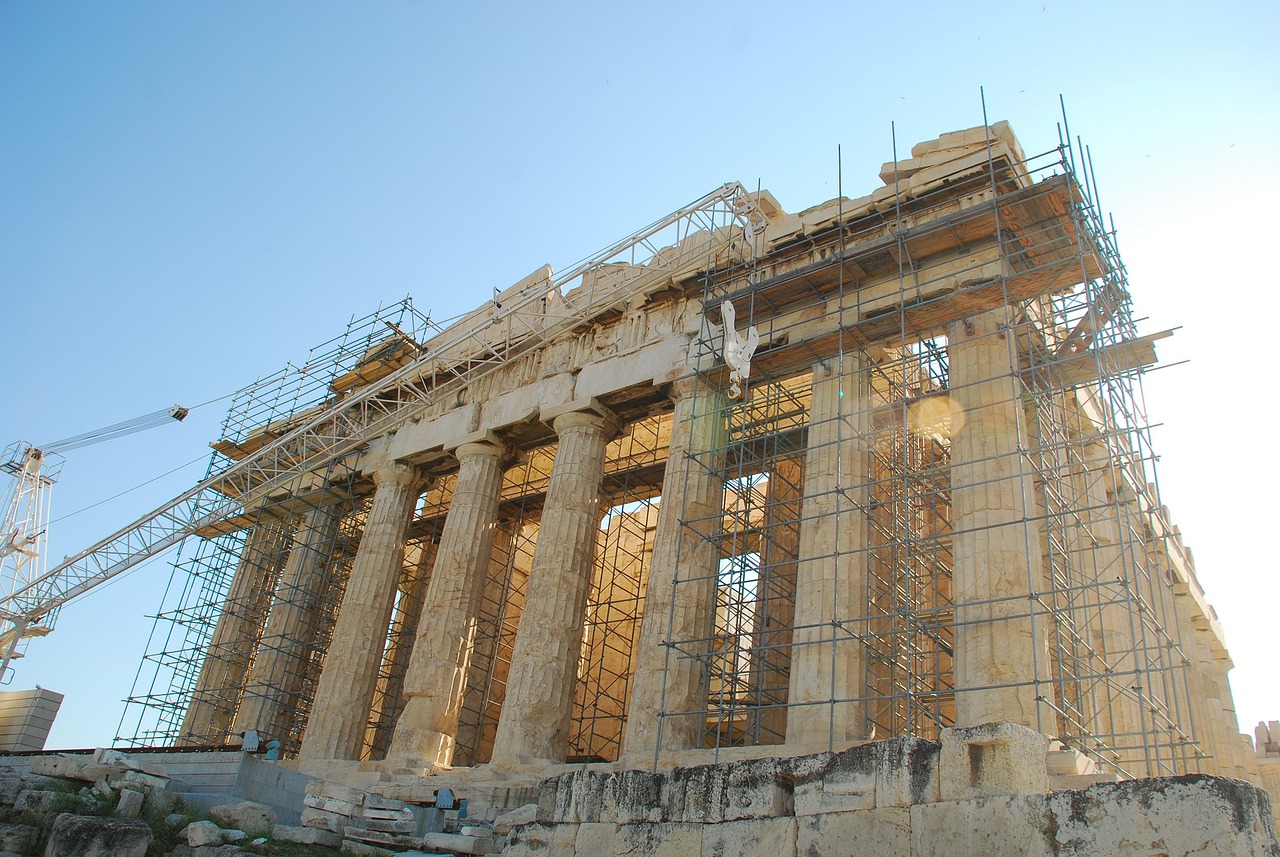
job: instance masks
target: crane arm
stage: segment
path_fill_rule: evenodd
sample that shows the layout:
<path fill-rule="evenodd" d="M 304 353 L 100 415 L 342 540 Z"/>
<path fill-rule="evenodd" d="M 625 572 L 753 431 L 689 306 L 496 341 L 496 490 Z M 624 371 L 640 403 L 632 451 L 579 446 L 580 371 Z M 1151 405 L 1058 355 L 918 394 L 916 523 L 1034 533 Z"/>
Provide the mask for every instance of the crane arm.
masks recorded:
<path fill-rule="evenodd" d="M 366 446 L 368 442 L 513 358 L 568 332 L 611 308 L 618 308 L 646 284 L 676 280 L 706 266 L 729 243 L 739 241 L 749 254 L 766 221 L 754 198 L 739 182 L 731 182 L 584 260 L 562 274 L 491 303 L 429 340 L 416 358 L 381 381 L 336 398 L 312 418 L 157 509 L 71 557 L 0 602 L 0 619 L 28 623 L 163 551 L 202 528 L 229 519 L 263 496 Z M 617 278 L 605 264 L 623 262 L 642 270 L 638 276 Z M 698 234 L 708 234 L 709 241 L 684 241 Z M 555 296 L 555 313 L 546 312 L 550 296 Z"/>

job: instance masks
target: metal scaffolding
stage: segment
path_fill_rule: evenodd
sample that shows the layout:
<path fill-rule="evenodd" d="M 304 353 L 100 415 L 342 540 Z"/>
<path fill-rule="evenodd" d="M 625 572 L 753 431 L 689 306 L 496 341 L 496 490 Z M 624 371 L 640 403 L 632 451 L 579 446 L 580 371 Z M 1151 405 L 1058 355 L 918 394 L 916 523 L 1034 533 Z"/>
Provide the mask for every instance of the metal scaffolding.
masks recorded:
<path fill-rule="evenodd" d="M 1191 689 L 1195 649 L 1184 595 L 1197 587 L 1189 558 L 1160 502 L 1141 386 L 1159 336 L 1138 335 L 1113 231 L 1101 218 L 1089 165 L 1063 124 L 1058 146 L 1030 157 L 986 125 L 944 171 L 895 157 L 871 201 L 842 199 L 802 214 L 794 237 L 776 238 L 767 257 L 683 233 L 664 290 L 699 289 L 704 320 L 720 319 L 725 301 L 762 336 L 750 379 L 734 399 L 722 359 L 724 331 L 707 322 L 691 356 L 699 392 L 724 429 L 713 449 L 690 449 L 686 465 L 723 487 L 724 504 L 712 513 L 680 509 L 678 525 L 714 542 L 715 569 L 674 568 L 673 602 L 714 585 L 714 601 L 695 633 L 664 637 L 667 665 L 695 663 L 702 683 L 696 708 L 662 715 L 697 718 L 700 746 L 712 748 L 787 744 L 789 724 L 802 708 L 830 717 L 829 746 L 848 740 L 834 725 L 852 714 L 860 738 L 931 737 L 955 723 L 963 698 L 998 686 L 959 681 L 961 637 L 992 618 L 1027 629 L 1034 674 L 1012 678 L 1033 694 L 1035 728 L 1093 759 L 1100 769 L 1130 776 L 1195 772 L 1222 752 Z M 121 725 L 121 740 L 139 744 L 220 743 L 248 721 L 247 706 L 277 713 L 264 729 L 297 751 L 360 532 L 371 486 L 339 456 L 305 486 L 231 516 L 216 517 L 185 542 Z M 621 757 L 668 453 L 674 428 L 670 401 L 648 390 L 607 448 L 592 585 L 586 610 L 568 746 L 568 761 L 608 761 Z M 399 379 L 365 426 L 416 415 L 427 395 L 485 380 L 480 371 L 575 329 L 540 330 L 510 353 L 469 352 L 462 371 L 400 378 L 430 323 L 405 303 L 394 320 L 374 313 L 322 354 L 248 389 L 232 408 L 209 470 L 211 477 L 306 425 L 330 403 L 386 378 Z M 490 760 L 557 444 L 549 429 L 522 424 L 511 431 L 492 552 L 475 626 L 452 763 L 472 766 Z M 404 700 L 404 679 L 455 479 L 439 462 L 412 523 L 366 735 L 364 758 L 385 758 Z M 1016 445 L 967 455 L 997 482 L 1023 486 L 1015 521 L 988 525 L 960 515 L 953 439 L 969 415 L 957 402 L 977 387 L 1012 419 Z M 957 573 L 963 543 L 1005 528 L 1026 548 L 1017 592 L 968 597 Z M 611 252 L 572 273 L 578 288 L 619 288 L 575 322 L 625 323 L 624 285 L 643 268 Z M 818 605 L 800 589 L 807 563 L 823 562 L 852 598 Z M 826 663 L 832 686 L 824 696 L 795 699 L 796 660 Z M 1003 370 L 959 365 L 958 336 L 1002 357 Z M 294 465 L 277 463 L 237 496 L 258 496 Z M 717 201 L 710 236 L 744 214 Z M 1002 319 L 992 333 L 975 333 L 967 319 L 994 312 Z M 834 678 L 845 662 L 858 665 L 850 690 Z M 822 483 L 813 461 L 835 462 Z M 495 305 L 475 317 L 491 324 L 502 305 Z M 306 549 L 321 559 L 306 574 Z"/>
<path fill-rule="evenodd" d="M 159 612 L 118 728 L 117 742 L 135 745 L 220 744 L 243 728 L 236 715 L 248 704 L 266 717 L 266 729 L 290 753 L 299 746 L 338 608 L 363 527 L 368 487 L 357 485 L 353 472 L 334 463 L 315 479 L 312 490 L 264 499 L 233 518 L 212 521 L 180 544 Z M 209 461 L 210 478 L 260 449 L 359 385 L 389 374 L 415 354 L 405 340 L 424 336 L 433 327 L 408 298 L 351 320 L 341 335 L 313 349 L 306 360 L 259 380 L 234 394 Z"/>
<path fill-rule="evenodd" d="M 678 655 L 703 664 L 705 747 L 779 743 L 785 731 L 792 636 L 802 628 L 793 617 L 798 534 L 825 515 L 833 528 L 866 527 L 855 548 L 835 556 L 836 575 L 855 583 L 850 568 L 865 567 L 864 614 L 828 612 L 821 621 L 838 629 L 823 642 L 833 659 L 851 643 L 863 651 L 862 693 L 823 701 L 832 710 L 858 705 L 864 737 L 931 736 L 956 723 L 956 695 L 987 689 L 956 686 L 956 631 L 982 610 L 1029 622 L 1044 646 L 1033 677 L 1038 729 L 1124 777 L 1196 772 L 1209 755 L 1192 705 L 1186 622 L 1175 607 L 1178 582 L 1168 569 L 1173 528 L 1163 519 L 1140 385 L 1157 336 L 1141 337 L 1134 326 L 1123 264 L 1096 202 L 1088 161 L 1063 130 L 1059 147 L 1029 158 L 1011 156 L 989 134 L 981 158 L 925 193 L 909 193 L 895 153 L 890 203 L 805 235 L 812 257 L 842 259 L 871 246 L 819 284 L 816 275 L 789 291 L 785 277 L 749 267 L 704 278 L 703 311 L 714 317 L 725 299 L 735 301 L 739 326 L 758 325 L 763 338 L 793 351 L 788 359 L 763 346 L 752 380 L 739 400 L 717 399 L 727 431 L 722 447 L 703 451 L 691 465 L 713 471 L 726 487 L 725 513 L 716 533 L 721 559 L 713 624 L 703 637 L 670 640 Z M 1017 371 L 994 379 L 1018 414 L 1021 445 L 991 465 L 1032 486 L 1029 510 L 1018 526 L 1041 549 L 1027 554 L 1028 599 L 995 597 L 996 604 L 957 603 L 954 581 L 951 437 L 965 417 L 953 399 L 947 327 L 981 311 L 1003 308 L 1010 322 L 996 334 Z M 821 434 L 866 459 L 860 476 L 837 490 L 854 499 L 851 513 L 802 493 L 805 459 L 823 419 L 809 412 L 813 377 L 803 362 L 823 363 L 842 383 L 835 427 Z M 880 292 L 866 305 L 856 283 L 877 263 L 896 266 L 897 294 Z M 839 313 L 840 336 L 820 342 L 801 338 L 818 314 Z M 1037 208 L 1058 211 L 1066 230 L 1015 222 L 1020 213 Z M 778 325 L 782 300 L 813 310 L 794 329 Z M 721 335 L 714 328 L 703 334 L 701 366 L 713 366 Z M 987 247 L 964 225 L 984 216 L 995 225 Z M 676 570 L 676 595 L 698 583 L 697 571 Z M 712 388 L 728 388 L 719 368 L 700 371 Z"/>

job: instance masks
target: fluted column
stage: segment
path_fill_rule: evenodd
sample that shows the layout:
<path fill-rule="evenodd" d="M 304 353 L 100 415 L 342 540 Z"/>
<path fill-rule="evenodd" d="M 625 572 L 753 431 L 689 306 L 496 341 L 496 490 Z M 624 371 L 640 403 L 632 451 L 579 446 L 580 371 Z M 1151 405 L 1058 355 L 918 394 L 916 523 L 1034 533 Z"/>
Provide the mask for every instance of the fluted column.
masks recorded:
<path fill-rule="evenodd" d="M 759 707 L 751 716 L 750 734 L 757 744 L 779 744 L 785 741 L 788 717 L 787 706 L 790 679 L 797 569 L 804 489 L 802 463 L 798 459 L 785 458 L 775 461 L 768 483 L 761 553 L 761 572 L 755 622 L 754 645 L 756 649 L 752 657 L 752 683 Z"/>
<path fill-rule="evenodd" d="M 480 601 L 489 564 L 502 478 L 504 449 L 494 442 L 478 442 L 461 445 L 455 452 L 460 465 L 423 608 L 425 621 L 421 623 L 404 683 L 405 705 L 394 734 L 387 759 L 413 765 L 448 764 L 452 759 L 455 735 L 466 686 Z"/>
<path fill-rule="evenodd" d="M 860 357 L 845 354 L 842 366 L 815 364 L 805 471 L 803 509 L 797 570 L 787 732 L 788 745 L 821 746 L 864 738 L 865 705 L 859 698 L 864 696 L 865 646 L 860 637 L 867 629 L 849 620 L 867 616 L 867 581 L 866 456 L 862 425 L 869 405 Z"/>
<path fill-rule="evenodd" d="M 1135 631 L 1141 620 L 1135 605 L 1140 597 L 1133 587 L 1132 562 L 1126 562 L 1121 545 L 1121 516 L 1133 515 L 1137 503 L 1117 503 L 1112 457 L 1102 437 L 1092 437 L 1081 443 L 1081 470 L 1083 507 L 1078 513 L 1080 522 L 1088 528 L 1071 542 L 1077 547 L 1075 560 L 1080 569 L 1098 584 L 1099 607 L 1094 625 L 1097 645 L 1110 677 L 1097 693 L 1085 696 L 1103 709 L 1096 713 L 1100 731 L 1109 734 L 1113 758 L 1122 770 L 1136 776 L 1147 772 L 1142 708 L 1137 689 L 1143 680 Z M 1138 549 L 1158 554 L 1159 545 L 1138 545 Z M 1141 522 L 1128 522 L 1131 528 L 1140 530 Z"/>
<path fill-rule="evenodd" d="M 318 593 L 333 552 L 333 546 L 342 510 L 337 504 L 315 508 L 305 516 L 295 536 L 279 582 L 241 705 L 236 715 L 233 732 L 238 733 L 254 728 L 268 738 L 281 738 L 286 730 L 285 721 L 295 705 L 298 685 L 310 652 L 310 641 L 306 639 Z"/>
<path fill-rule="evenodd" d="M 673 383 L 675 405 L 669 453 L 664 472 L 664 480 L 624 741 L 624 754 L 639 763 L 660 750 L 683 750 L 696 745 L 705 707 L 704 673 L 700 662 L 670 648 L 667 643 L 708 639 L 716 589 L 719 556 L 713 539 L 723 509 L 722 449 L 725 439 L 725 399 L 718 389 L 694 375 Z M 679 716 L 661 717 L 664 712 L 698 712 Z"/>
<path fill-rule="evenodd" d="M 424 483 L 414 466 L 394 461 L 373 473 L 376 489 L 339 612 L 299 757 L 304 760 L 358 759 L 363 743 L 379 669 L 386 642 L 397 585 L 403 568 L 405 537 Z"/>
<path fill-rule="evenodd" d="M 398 586 L 399 598 L 389 636 L 389 641 L 383 664 L 381 685 L 375 693 L 376 704 L 371 712 L 370 724 L 365 743 L 371 748 L 371 757 L 377 759 L 385 758 L 393 735 L 395 724 L 403 707 L 403 684 L 421 616 L 434 550 L 434 543 L 419 543 L 406 550 L 405 571 Z"/>
<path fill-rule="evenodd" d="M 287 533 L 272 521 L 262 521 L 249 531 L 220 616 L 209 644 L 181 732 L 183 738 L 196 743 L 219 743 L 228 734 L 232 715 L 268 609 L 270 596 L 287 544 Z"/>
<path fill-rule="evenodd" d="M 952 492 L 954 539 L 954 593 L 956 622 L 954 654 L 957 726 L 969 726 L 1002 720 L 1038 729 L 1035 679 L 1049 670 L 1044 617 L 1036 624 L 1031 617 L 1033 581 L 1039 582 L 1043 573 L 1039 525 L 1028 521 L 1028 510 L 1034 508 L 1031 480 L 1022 462 L 1021 387 L 1015 364 L 1006 307 L 959 321 L 949 327 L 949 382 L 951 399 L 963 409 L 963 426 L 952 434 Z"/>
<path fill-rule="evenodd" d="M 527 587 L 526 600 L 518 631 L 493 753 L 494 762 L 518 760 L 522 757 L 563 761 L 566 753 L 588 595 L 590 590 L 600 518 L 600 486 L 603 475 L 605 447 L 612 433 L 606 417 L 580 410 L 559 415 L 553 421 L 558 444 Z"/>
<path fill-rule="evenodd" d="M 503 646 L 503 627 L 506 622 L 517 623 L 523 604 L 523 585 L 515 585 L 519 578 L 527 579 L 517 563 L 516 548 L 519 525 L 500 520 L 494 527 L 489 563 L 477 616 L 477 627 L 455 740 L 453 764 L 472 766 L 490 758 L 510 662 L 510 644 L 505 662 L 497 657 Z"/>

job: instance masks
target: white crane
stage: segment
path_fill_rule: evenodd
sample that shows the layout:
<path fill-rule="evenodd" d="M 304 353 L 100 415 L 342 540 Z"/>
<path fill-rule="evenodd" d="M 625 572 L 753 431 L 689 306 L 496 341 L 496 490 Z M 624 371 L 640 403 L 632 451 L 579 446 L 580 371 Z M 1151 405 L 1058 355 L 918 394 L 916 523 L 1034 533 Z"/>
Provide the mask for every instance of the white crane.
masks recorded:
<path fill-rule="evenodd" d="M 46 601 L 54 589 L 54 582 L 46 578 L 46 548 L 51 505 L 51 489 L 58 479 L 65 461 L 61 453 L 151 428 L 173 420 L 181 421 L 188 415 L 188 409 L 176 405 L 167 409 L 37 447 L 27 442 L 17 442 L 7 448 L 0 463 L 0 472 L 10 477 L 0 496 L 3 510 L 0 520 L 0 597 L 11 606 L 7 614 L 0 617 L 0 682 L 6 675 L 12 660 L 21 655 L 29 638 L 47 635 L 54 627 L 57 608 L 43 612 L 34 609 Z"/>

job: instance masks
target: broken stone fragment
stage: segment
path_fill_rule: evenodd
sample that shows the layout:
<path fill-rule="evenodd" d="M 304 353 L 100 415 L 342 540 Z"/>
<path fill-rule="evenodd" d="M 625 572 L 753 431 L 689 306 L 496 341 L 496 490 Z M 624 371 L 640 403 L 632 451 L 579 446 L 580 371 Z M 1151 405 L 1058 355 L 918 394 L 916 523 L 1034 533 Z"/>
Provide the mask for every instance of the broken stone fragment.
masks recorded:
<path fill-rule="evenodd" d="M 253 836 L 269 836 L 278 820 L 276 811 L 263 804 L 250 801 L 244 801 L 239 803 L 212 807 L 209 811 L 209 817 L 223 827 L 241 830 Z"/>

